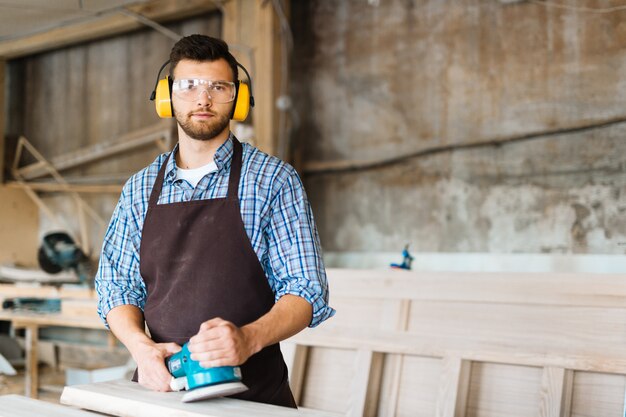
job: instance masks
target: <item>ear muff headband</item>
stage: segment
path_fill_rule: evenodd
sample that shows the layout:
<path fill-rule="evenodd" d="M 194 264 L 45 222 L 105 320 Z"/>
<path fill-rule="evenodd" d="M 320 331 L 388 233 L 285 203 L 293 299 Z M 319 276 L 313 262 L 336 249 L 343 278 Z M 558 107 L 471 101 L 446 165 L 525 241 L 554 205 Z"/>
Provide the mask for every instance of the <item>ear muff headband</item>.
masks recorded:
<path fill-rule="evenodd" d="M 155 106 L 158 116 L 162 118 L 168 118 L 173 117 L 172 92 L 172 87 L 173 81 L 170 76 L 160 79 L 161 73 L 166 66 L 171 62 L 168 59 L 161 67 L 158 73 L 154 90 L 150 96 L 150 100 L 155 102 Z M 236 90 L 233 109 L 231 113 L 231 119 L 237 121 L 243 121 L 247 118 L 250 108 L 254 106 L 255 102 L 252 93 L 252 80 L 246 68 L 239 63 L 236 63 L 245 73 L 249 81 L 249 85 L 240 81 L 235 84 Z"/>

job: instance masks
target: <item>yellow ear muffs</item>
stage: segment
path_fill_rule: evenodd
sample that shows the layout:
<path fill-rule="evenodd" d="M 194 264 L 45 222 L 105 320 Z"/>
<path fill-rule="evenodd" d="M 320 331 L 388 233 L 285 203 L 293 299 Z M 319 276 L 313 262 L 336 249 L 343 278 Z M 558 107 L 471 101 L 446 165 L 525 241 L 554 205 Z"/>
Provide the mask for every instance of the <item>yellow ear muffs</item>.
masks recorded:
<path fill-rule="evenodd" d="M 171 97 L 171 80 L 169 76 L 166 76 L 166 78 L 159 80 L 157 86 L 155 90 L 155 105 L 157 114 L 161 118 L 169 118 L 173 117 L 173 111 Z"/>
<path fill-rule="evenodd" d="M 231 117 L 232 120 L 243 122 L 247 118 L 250 108 L 251 103 L 250 96 L 250 91 L 248 85 L 240 81 L 239 80 L 237 87 L 236 101 Z"/>

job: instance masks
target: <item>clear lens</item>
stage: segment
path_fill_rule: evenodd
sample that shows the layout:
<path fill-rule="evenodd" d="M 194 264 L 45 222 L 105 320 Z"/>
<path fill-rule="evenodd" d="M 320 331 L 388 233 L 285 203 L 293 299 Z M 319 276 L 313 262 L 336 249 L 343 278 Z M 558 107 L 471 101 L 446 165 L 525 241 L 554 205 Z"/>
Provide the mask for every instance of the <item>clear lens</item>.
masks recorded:
<path fill-rule="evenodd" d="M 206 91 L 210 100 L 216 103 L 227 103 L 233 101 L 235 97 L 235 85 L 233 82 L 225 81 L 215 81 L 200 79 L 180 79 L 173 82 L 173 94 L 178 98 L 182 100 L 192 102 L 198 100 L 203 92 Z"/>

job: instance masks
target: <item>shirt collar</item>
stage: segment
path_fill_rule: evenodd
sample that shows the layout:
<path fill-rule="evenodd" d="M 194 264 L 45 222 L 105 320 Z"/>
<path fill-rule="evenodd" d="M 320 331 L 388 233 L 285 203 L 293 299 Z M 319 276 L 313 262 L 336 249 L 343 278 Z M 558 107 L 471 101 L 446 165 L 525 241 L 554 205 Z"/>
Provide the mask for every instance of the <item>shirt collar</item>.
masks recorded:
<path fill-rule="evenodd" d="M 234 151 L 233 141 L 234 137 L 231 131 L 228 138 L 217 150 L 214 156 L 214 162 L 215 162 L 219 172 L 225 169 L 229 169 Z M 165 181 L 168 183 L 172 183 L 177 177 L 177 168 L 175 160 L 175 156 L 179 149 L 179 144 L 177 143 L 171 153 L 172 157 L 169 158 L 166 168 L 165 177 Z"/>

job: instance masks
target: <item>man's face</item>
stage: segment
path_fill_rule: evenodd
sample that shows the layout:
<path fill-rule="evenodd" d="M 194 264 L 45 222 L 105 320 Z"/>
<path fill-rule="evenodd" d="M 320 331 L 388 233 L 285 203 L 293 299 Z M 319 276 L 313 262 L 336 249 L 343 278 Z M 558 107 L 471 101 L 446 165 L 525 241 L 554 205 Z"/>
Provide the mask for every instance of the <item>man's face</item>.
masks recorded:
<path fill-rule="evenodd" d="M 209 92 L 205 89 L 192 101 L 183 100 L 174 93 L 172 95 L 174 114 L 179 125 L 190 138 L 198 140 L 210 140 L 229 128 L 230 116 L 234 102 L 222 103 L 217 103 L 209 97 Z M 214 81 L 233 81 L 233 75 L 231 69 L 226 60 L 222 59 L 214 61 L 196 61 L 183 59 L 177 64 L 174 70 L 174 80 L 193 79 L 198 79 Z"/>

